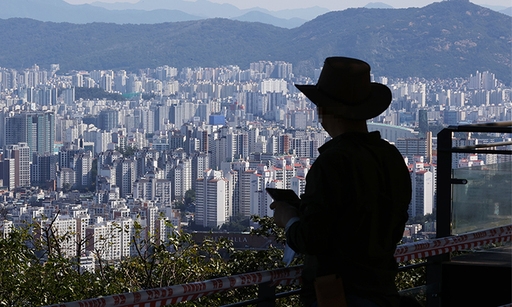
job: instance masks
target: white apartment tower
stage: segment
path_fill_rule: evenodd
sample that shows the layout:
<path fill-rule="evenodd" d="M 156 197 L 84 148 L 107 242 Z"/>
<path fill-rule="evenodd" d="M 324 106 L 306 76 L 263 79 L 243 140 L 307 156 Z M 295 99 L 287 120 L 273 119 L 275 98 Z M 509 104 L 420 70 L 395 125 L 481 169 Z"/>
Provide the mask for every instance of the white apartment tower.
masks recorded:
<path fill-rule="evenodd" d="M 186 191 L 190 190 L 192 187 L 192 163 L 190 159 L 185 159 L 181 160 L 176 160 L 176 165 L 171 171 L 171 179 L 173 188 L 172 191 L 173 192 L 172 197 L 173 200 L 179 199 L 183 199 L 185 195 Z"/>
<path fill-rule="evenodd" d="M 250 178 L 250 211 L 251 215 L 266 216 L 273 216 L 273 211 L 268 207 L 272 201 L 265 189 L 268 186 L 273 182 L 275 178 L 272 170 L 268 169 L 265 165 L 260 165 L 256 172 L 252 173 Z"/>
<path fill-rule="evenodd" d="M 221 171 L 215 171 L 210 169 L 205 171 L 204 178 L 197 180 L 196 203 L 196 208 L 195 223 L 204 227 L 217 227 L 229 221 L 232 210 L 231 198 L 228 179 L 223 178 Z"/>
<path fill-rule="evenodd" d="M 117 225 L 119 229 L 123 230 L 118 233 L 120 237 L 120 245 L 119 249 L 120 253 L 120 257 L 123 258 L 131 256 L 131 241 L 132 237 L 135 233 L 135 230 L 133 221 L 131 218 L 121 217 L 116 219 L 113 223 Z"/>
<path fill-rule="evenodd" d="M 19 187 L 30 187 L 30 149 L 26 143 L 19 143 L 15 145 L 9 145 L 6 147 L 4 165 L 5 165 L 4 169 L 8 176 L 8 180 L 7 185 L 12 188 Z"/>
<path fill-rule="evenodd" d="M 431 144 L 427 138 L 398 138 L 395 144 L 397 148 L 402 155 L 403 156 L 407 157 L 409 161 L 413 161 L 415 156 L 431 157 Z"/>
<path fill-rule="evenodd" d="M 423 216 L 427 214 L 431 214 L 433 211 L 434 185 L 433 174 L 429 170 L 423 169 L 415 169 L 411 172 L 412 190 L 412 196 L 411 203 L 409 207 L 408 213 L 410 217 Z"/>
<path fill-rule="evenodd" d="M 197 189 L 196 187 L 197 179 L 202 178 L 203 178 L 205 170 L 210 168 L 209 157 L 210 157 L 208 153 L 207 153 L 202 152 L 197 154 L 192 157 L 192 164 L 191 177 L 192 187 L 191 187 L 195 192 Z"/>
<path fill-rule="evenodd" d="M 115 181 L 120 190 L 120 196 L 123 198 L 132 193 L 133 182 L 134 183 L 136 179 L 136 163 L 133 158 L 127 159 L 123 158 L 121 159 L 115 160 L 114 165 L 116 169 L 116 179 Z"/>
<path fill-rule="evenodd" d="M 122 245 L 122 241 L 126 240 L 123 229 L 119 227 L 118 223 L 111 221 L 103 221 L 103 222 L 90 226 L 86 230 L 86 235 L 87 241 L 86 246 L 86 250 L 94 253 L 97 258 L 108 261 L 115 260 L 120 260 L 122 256 L 121 247 L 125 242 Z"/>
<path fill-rule="evenodd" d="M 171 181 L 165 179 L 149 178 L 141 178 L 133 183 L 133 195 L 135 199 L 148 200 L 157 201 L 164 205 L 167 205 L 171 204 L 171 196 L 172 194 Z"/>
<path fill-rule="evenodd" d="M 67 215 L 58 215 L 54 218 L 56 219 L 48 218 L 40 221 L 42 229 L 45 229 L 51 233 L 55 236 L 55 238 L 61 239 L 59 245 L 63 254 L 67 257 L 75 257 L 77 252 L 77 243 L 76 238 L 72 235 L 77 233 L 77 220 L 74 218 Z"/>
<path fill-rule="evenodd" d="M 240 161 L 225 163 L 222 165 L 222 169 L 225 174 L 227 174 L 226 178 L 229 180 L 230 184 L 232 199 L 232 211 L 233 215 L 242 214 L 241 206 L 246 207 L 249 202 L 250 205 L 250 200 L 246 200 L 250 192 L 251 191 L 247 191 L 247 183 L 244 184 L 240 179 L 249 167 L 249 161 L 240 160 Z M 242 205 L 243 200 L 246 202 Z"/>
<path fill-rule="evenodd" d="M 309 169 L 309 168 L 304 167 L 302 168 L 297 168 L 296 171 L 296 176 L 292 177 L 290 180 L 290 188 L 298 195 L 304 194 L 305 190 L 306 182 L 306 176 Z"/>
<path fill-rule="evenodd" d="M 73 158 L 73 168 L 75 171 L 76 178 L 75 180 L 76 184 L 82 187 L 88 187 L 92 182 L 92 169 L 93 155 L 91 151 L 87 151 L 80 153 L 76 154 Z"/>

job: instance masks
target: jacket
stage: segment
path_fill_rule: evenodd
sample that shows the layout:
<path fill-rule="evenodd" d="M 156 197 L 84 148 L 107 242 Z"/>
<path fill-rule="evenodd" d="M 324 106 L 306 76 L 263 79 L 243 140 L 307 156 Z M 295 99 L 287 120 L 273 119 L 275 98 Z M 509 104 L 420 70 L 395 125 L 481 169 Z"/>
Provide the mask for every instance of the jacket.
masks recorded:
<path fill-rule="evenodd" d="M 286 234 L 288 244 L 294 251 L 305 255 L 301 299 L 307 307 L 315 300 L 313 282 L 316 276 L 335 274 L 342 278 L 346 295 L 354 295 L 367 298 L 382 306 L 398 306 L 399 298 L 395 283 L 398 267 L 394 255 L 397 243 L 401 240 L 408 216 L 407 212 L 411 197 L 411 181 L 408 169 L 402 156 L 396 148 L 381 138 L 379 132 L 363 133 L 347 132 L 332 139 L 319 148 L 320 154 L 307 174 L 305 192 L 301 197 L 299 220 L 291 225 Z"/>

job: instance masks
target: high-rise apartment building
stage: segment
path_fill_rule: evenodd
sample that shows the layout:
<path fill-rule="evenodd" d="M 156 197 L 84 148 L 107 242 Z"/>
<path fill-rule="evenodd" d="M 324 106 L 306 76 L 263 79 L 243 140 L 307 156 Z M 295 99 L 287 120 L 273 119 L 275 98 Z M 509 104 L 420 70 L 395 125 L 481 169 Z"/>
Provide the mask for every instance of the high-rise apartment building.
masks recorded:
<path fill-rule="evenodd" d="M 122 256 L 126 257 L 131 254 L 126 254 L 125 246 L 130 244 L 124 241 L 130 240 L 125 231 L 119 231 L 119 223 L 114 221 L 103 221 L 101 222 L 86 228 L 86 236 L 87 240 L 86 245 L 86 250 L 95 253 L 97 258 L 108 261 L 115 260 L 120 260 Z M 131 229 L 127 229 L 133 233 L 133 226 Z"/>
<path fill-rule="evenodd" d="M 19 187 L 29 187 L 31 183 L 30 180 L 30 150 L 27 143 L 19 143 L 15 145 L 10 145 L 6 146 L 2 163 L 4 185 L 12 189 Z"/>
<path fill-rule="evenodd" d="M 56 217 L 50 216 L 44 218 L 40 218 L 39 221 L 41 224 L 41 228 L 38 230 L 39 232 L 44 229 L 49 232 L 50 235 L 55 236 L 55 238 L 62 238 L 59 240 L 59 244 L 62 254 L 66 257 L 76 257 L 78 244 L 77 243 L 77 220 L 69 215 L 58 215 L 58 214 L 54 216 Z M 41 233 L 38 235 L 42 235 Z"/>
<path fill-rule="evenodd" d="M 20 143 L 22 142 L 27 144 L 30 149 L 30 159 L 32 159 L 32 153 L 37 152 L 42 154 L 47 153 L 53 153 L 55 138 L 55 114 L 52 112 L 20 112 L 6 118 L 5 127 L 6 134 L 5 139 L 5 144 L 8 145 Z"/>
<path fill-rule="evenodd" d="M 112 109 L 108 108 L 110 109 L 105 109 L 100 112 L 98 118 L 98 128 L 109 132 L 111 131 L 118 126 L 119 122 L 118 118 L 118 114 L 119 114 L 117 110 Z"/>
<path fill-rule="evenodd" d="M 133 184 L 137 178 L 137 170 L 136 163 L 135 159 L 131 158 L 123 158 L 115 161 L 114 165 L 116 172 L 116 184 L 119 188 L 120 192 L 120 196 L 123 198 L 132 193 Z"/>
<path fill-rule="evenodd" d="M 432 149 L 428 147 L 430 146 L 429 141 L 425 138 L 401 138 L 397 139 L 395 144 L 400 153 L 404 156 L 410 161 L 413 161 L 414 156 L 418 156 L 429 157 Z"/>
<path fill-rule="evenodd" d="M 58 156 L 48 153 L 41 154 L 39 153 L 35 153 L 33 159 L 33 163 L 31 166 L 31 181 L 32 185 L 44 187 L 52 180 L 56 179 L 57 164 L 58 160 Z"/>
<path fill-rule="evenodd" d="M 409 217 L 423 216 L 427 214 L 431 214 L 433 212 L 434 200 L 434 182 L 433 173 L 426 169 L 421 168 L 416 170 L 416 166 L 410 174 L 412 183 L 412 194 L 411 203 L 408 211 Z"/>
<path fill-rule="evenodd" d="M 75 172 L 76 178 L 75 184 L 80 187 L 87 187 L 91 185 L 93 180 L 92 175 L 92 169 L 93 155 L 91 151 L 87 151 L 76 154 L 73 158 L 73 168 Z"/>
<path fill-rule="evenodd" d="M 278 153 L 283 154 L 289 154 L 290 152 L 291 146 L 291 142 L 292 136 L 289 134 L 283 134 L 278 137 Z"/>
<path fill-rule="evenodd" d="M 266 165 L 262 164 L 258 166 L 256 171 L 251 174 L 250 179 L 250 211 L 251 215 L 266 216 L 273 216 L 272 211 L 269 206 L 272 200 L 266 192 L 265 189 L 275 179 L 273 172 Z"/>
<path fill-rule="evenodd" d="M 105 74 L 101 77 L 100 86 L 100 87 L 104 89 L 105 92 L 112 92 L 113 89 L 112 84 L 113 79 L 111 74 Z"/>
<path fill-rule="evenodd" d="M 157 201 L 161 204 L 166 205 L 170 205 L 171 203 L 172 188 L 171 181 L 165 179 L 149 178 L 142 178 L 137 180 L 133 184 L 133 197 L 136 199 Z"/>
<path fill-rule="evenodd" d="M 229 221 L 232 210 L 231 198 L 228 180 L 222 177 L 222 172 L 209 169 L 205 171 L 204 177 L 197 180 L 196 203 L 195 224 L 205 227 L 217 227 Z"/>
<path fill-rule="evenodd" d="M 172 183 L 172 200 L 180 200 L 184 198 L 186 192 L 192 188 L 192 160 L 188 159 L 178 159 L 174 162 L 174 166 L 170 173 L 170 180 Z"/>
<path fill-rule="evenodd" d="M 192 156 L 191 175 L 192 186 L 191 188 L 195 191 L 197 191 L 197 179 L 202 178 L 203 178 L 204 174 L 204 171 L 210 168 L 209 158 L 209 154 L 207 153 L 202 152 L 195 154 Z"/>

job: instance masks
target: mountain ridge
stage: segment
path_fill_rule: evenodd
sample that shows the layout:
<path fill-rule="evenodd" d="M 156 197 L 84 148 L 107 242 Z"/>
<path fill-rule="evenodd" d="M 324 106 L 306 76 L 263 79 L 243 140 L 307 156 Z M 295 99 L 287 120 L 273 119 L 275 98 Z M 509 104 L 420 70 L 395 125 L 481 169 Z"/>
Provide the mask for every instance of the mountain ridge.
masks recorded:
<path fill-rule="evenodd" d="M 62 70 L 125 69 L 130 71 L 167 65 L 178 67 L 209 67 L 225 65 L 238 65 L 243 68 L 248 67 L 249 63 L 261 60 L 281 60 L 293 63 L 295 73 L 311 76 L 327 56 L 340 55 L 362 58 L 371 63 L 374 74 L 395 77 L 447 78 L 467 76 L 478 71 L 490 71 L 508 85 L 511 81 L 511 49 L 512 35 L 509 28 L 512 18 L 477 5 L 459 1 L 443 1 L 420 8 L 396 9 L 378 9 L 360 8 L 326 13 L 294 29 L 287 29 L 256 22 L 243 22 L 220 18 L 143 25 L 102 23 L 79 24 L 43 22 L 29 19 L 17 19 L 0 20 L 0 39 L 3 43 L 3 49 L 0 55 L 0 66 L 23 69 L 36 63 L 40 65 L 60 64 Z"/>
<path fill-rule="evenodd" d="M 240 9 L 234 5 L 223 3 L 225 4 L 216 3 L 205 0 L 190 1 L 178 0 L 141 0 L 135 3 L 125 3 L 121 2 L 109 3 L 98 1 L 91 3 L 91 5 L 113 10 L 128 9 L 148 10 L 161 9 L 176 9 L 190 14 L 194 14 L 208 18 L 214 18 L 218 17 L 225 18 L 232 18 L 240 16 L 252 11 L 258 11 L 278 18 L 285 19 L 297 18 L 310 20 L 329 11 L 328 9 L 317 6 L 299 9 L 291 9 L 272 11 L 258 7 L 254 7 L 247 9 Z"/>
<path fill-rule="evenodd" d="M 317 6 L 306 9 L 285 10 L 274 12 L 259 8 L 241 10 L 232 5 L 215 3 L 204 0 L 193 2 L 181 0 L 169 0 L 165 1 L 153 0 L 134 3 L 107 3 L 97 2 L 90 4 L 73 5 L 61 0 L 49 0 L 44 2 L 36 0 L 18 0 L 14 2 L 10 0 L 0 0 L 0 18 L 4 19 L 13 18 L 29 18 L 42 21 L 78 23 L 83 24 L 95 22 L 100 22 L 124 24 L 154 24 L 166 22 L 174 22 L 222 17 L 226 18 L 255 21 L 245 16 L 252 12 L 259 12 L 261 20 L 276 26 L 291 28 L 296 27 L 313 18 L 328 11 L 328 10 Z M 145 3 L 152 4 L 149 9 L 141 9 Z"/>

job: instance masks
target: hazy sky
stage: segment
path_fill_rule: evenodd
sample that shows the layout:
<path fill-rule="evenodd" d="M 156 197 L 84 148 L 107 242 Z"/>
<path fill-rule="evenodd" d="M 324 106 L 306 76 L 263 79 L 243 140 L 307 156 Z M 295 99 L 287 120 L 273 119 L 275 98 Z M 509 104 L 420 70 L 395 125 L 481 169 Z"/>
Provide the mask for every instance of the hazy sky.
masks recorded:
<path fill-rule="evenodd" d="M 441 1 L 423 0 L 339 0 L 209 0 L 210 2 L 221 3 L 229 3 L 241 9 L 255 7 L 259 7 L 271 10 L 276 10 L 307 7 L 318 6 L 333 10 L 342 10 L 351 7 L 362 7 L 371 2 L 383 2 L 395 8 L 413 7 L 422 7 L 431 3 Z M 508 7 L 512 6 L 512 0 L 469 0 L 472 2 L 479 5 L 487 5 Z M 96 1 L 112 3 L 117 2 L 126 2 L 135 3 L 140 0 L 64 0 L 67 2 L 73 4 L 91 3 Z"/>

